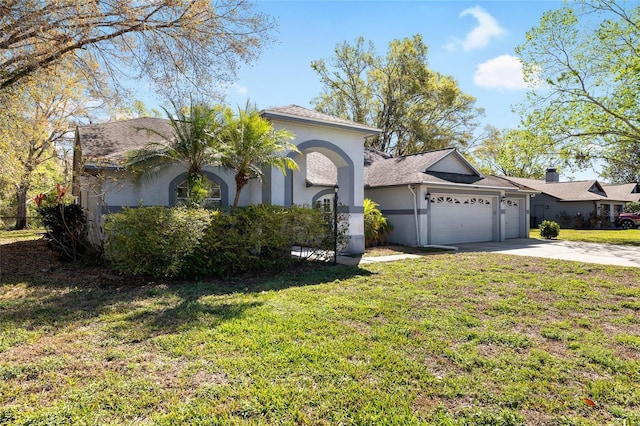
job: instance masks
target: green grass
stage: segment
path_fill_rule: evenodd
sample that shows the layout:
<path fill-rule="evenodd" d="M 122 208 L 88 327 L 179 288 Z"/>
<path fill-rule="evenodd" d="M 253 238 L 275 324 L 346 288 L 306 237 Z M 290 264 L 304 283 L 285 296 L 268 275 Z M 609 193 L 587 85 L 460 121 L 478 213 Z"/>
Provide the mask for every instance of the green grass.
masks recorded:
<path fill-rule="evenodd" d="M 82 269 L 58 264 L 47 272 L 3 269 L 0 288 L 0 424 L 249 424 L 370 425 L 374 424 L 493 425 L 553 424 L 566 425 L 640 425 L 640 269 L 476 253 L 441 253 L 418 259 L 353 268 L 344 266 L 309 268 L 275 277 L 221 282 L 173 283 L 122 280 L 103 276 L 99 269 Z"/>
<path fill-rule="evenodd" d="M 24 241 L 33 240 L 41 238 L 45 231 L 41 229 L 30 229 L 26 230 L 15 231 L 11 230 L 0 230 L 0 243 L 5 243 L 15 241 Z"/>
<path fill-rule="evenodd" d="M 576 241 L 611 244 L 629 245 L 640 246 L 640 229 L 631 229 L 627 230 L 619 229 L 595 230 L 587 230 L 561 229 L 557 240 Z M 541 238 L 538 229 L 530 229 L 530 238 Z"/>

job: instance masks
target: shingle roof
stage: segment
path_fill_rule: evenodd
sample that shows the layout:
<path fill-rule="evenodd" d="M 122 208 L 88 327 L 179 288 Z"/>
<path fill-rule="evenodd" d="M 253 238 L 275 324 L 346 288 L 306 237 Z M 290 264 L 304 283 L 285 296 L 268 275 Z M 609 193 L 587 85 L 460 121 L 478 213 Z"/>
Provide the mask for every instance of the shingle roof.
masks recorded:
<path fill-rule="evenodd" d="M 310 152 L 305 154 L 307 161 L 307 180 L 309 184 L 320 186 L 332 186 L 336 184 L 337 180 L 337 169 L 334 163 L 329 158 L 318 152 Z"/>
<path fill-rule="evenodd" d="M 310 152 L 305 154 L 307 158 L 307 180 L 309 184 L 320 186 L 332 186 L 336 184 L 337 180 L 337 170 L 335 164 L 327 157 L 317 152 Z M 389 154 L 373 149 L 364 147 L 364 156 L 365 174 L 366 172 L 366 167 L 376 161 L 392 158 Z"/>
<path fill-rule="evenodd" d="M 88 161 L 106 161 L 115 165 L 125 159 L 128 152 L 139 149 L 152 142 L 163 142 L 163 138 L 157 134 L 144 130 L 150 129 L 168 137 L 172 136 L 172 129 L 168 120 L 156 118 L 138 118 L 132 119 L 78 127 L 79 140 L 83 158 Z"/>
<path fill-rule="evenodd" d="M 261 111 L 261 115 L 266 118 L 275 118 L 321 124 L 354 130 L 368 134 L 375 134 L 380 133 L 379 129 L 319 112 L 296 105 L 292 104 L 291 105 L 266 109 Z"/>
<path fill-rule="evenodd" d="M 628 183 L 630 184 L 607 185 L 603 185 L 603 188 L 610 199 L 618 200 L 627 202 L 640 201 L 640 186 L 636 183 Z"/>
<path fill-rule="evenodd" d="M 369 187 L 377 187 L 416 184 L 446 184 L 450 183 L 492 187 L 517 188 L 508 182 L 492 176 L 485 176 L 475 173 L 466 174 L 456 173 L 449 173 L 438 171 L 430 171 L 429 168 L 447 156 L 457 151 L 452 148 L 399 157 L 385 158 L 377 158 L 369 165 L 365 167 L 365 185 Z"/>
<path fill-rule="evenodd" d="M 548 182 L 541 180 L 530 179 L 510 177 L 506 177 L 506 179 L 518 185 L 527 187 L 541 192 L 551 196 L 561 201 L 590 201 L 607 200 L 624 201 L 623 199 L 617 198 L 617 194 L 610 193 L 606 191 L 606 187 L 602 186 L 597 180 L 573 181 L 569 182 Z"/>

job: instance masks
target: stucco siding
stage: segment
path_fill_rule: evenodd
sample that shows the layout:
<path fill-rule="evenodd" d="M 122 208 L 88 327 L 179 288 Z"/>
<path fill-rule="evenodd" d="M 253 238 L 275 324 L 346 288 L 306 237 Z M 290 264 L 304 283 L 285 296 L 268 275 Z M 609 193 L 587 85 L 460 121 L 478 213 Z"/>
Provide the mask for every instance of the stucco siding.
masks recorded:
<path fill-rule="evenodd" d="M 389 221 L 394 228 L 387 236 L 387 241 L 391 243 L 409 246 L 418 246 L 418 235 L 416 232 L 416 217 L 414 213 L 414 206 L 413 195 L 407 186 L 397 187 L 373 188 L 365 189 L 365 197 L 370 199 L 378 204 L 382 213 Z M 424 210 L 418 210 L 418 226 L 421 227 L 421 223 L 424 219 Z M 419 193 L 417 187 L 414 192 Z M 420 203 L 417 208 L 420 209 Z"/>
<path fill-rule="evenodd" d="M 540 194 L 531 200 L 531 221 L 533 226 L 536 227 L 544 220 L 551 220 L 559 223 L 561 227 L 572 228 L 578 225 L 580 228 L 580 223 L 576 221 L 576 217 L 582 217 L 582 221 L 585 227 L 589 226 L 589 221 L 590 215 L 594 214 L 596 209 L 596 205 L 594 201 L 574 202 L 559 202 L 554 198 L 544 194 Z"/>

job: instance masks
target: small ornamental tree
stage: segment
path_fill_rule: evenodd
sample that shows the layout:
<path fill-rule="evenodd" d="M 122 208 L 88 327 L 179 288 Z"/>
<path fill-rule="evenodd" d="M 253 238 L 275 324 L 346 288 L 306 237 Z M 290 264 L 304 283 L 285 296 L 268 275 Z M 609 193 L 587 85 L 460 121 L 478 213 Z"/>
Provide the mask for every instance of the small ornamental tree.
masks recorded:
<path fill-rule="evenodd" d="M 261 116 L 256 106 L 247 102 L 246 108 L 238 110 L 237 116 L 229 107 L 224 111 L 225 121 L 225 128 L 221 137 L 222 141 L 221 149 L 222 155 L 221 164 L 235 171 L 236 192 L 231 209 L 232 212 L 237 208 L 241 191 L 249 182 L 251 178 L 262 178 L 264 166 L 276 167 L 284 174 L 289 170 L 298 170 L 298 166 L 294 160 L 286 156 L 287 152 L 300 153 L 291 141 L 295 138 L 291 132 L 284 130 L 276 130 L 269 121 Z"/>
<path fill-rule="evenodd" d="M 379 205 L 370 199 L 364 199 L 364 222 L 365 244 L 368 247 L 374 246 L 382 244 L 386 241 L 386 234 L 392 230 L 392 227 L 388 219 L 384 217 L 378 208 Z"/>
<path fill-rule="evenodd" d="M 47 231 L 45 235 L 50 247 L 64 260 L 71 261 L 77 261 L 83 258 L 92 248 L 87 238 L 86 229 L 87 221 L 85 212 L 80 205 L 65 203 L 66 188 L 58 184 L 56 190 L 56 195 L 39 194 L 34 200 L 38 207 L 38 212 Z"/>
<path fill-rule="evenodd" d="M 558 223 L 554 221 L 544 220 L 539 226 L 540 236 L 546 239 L 552 239 L 558 237 L 560 231 L 560 227 Z"/>

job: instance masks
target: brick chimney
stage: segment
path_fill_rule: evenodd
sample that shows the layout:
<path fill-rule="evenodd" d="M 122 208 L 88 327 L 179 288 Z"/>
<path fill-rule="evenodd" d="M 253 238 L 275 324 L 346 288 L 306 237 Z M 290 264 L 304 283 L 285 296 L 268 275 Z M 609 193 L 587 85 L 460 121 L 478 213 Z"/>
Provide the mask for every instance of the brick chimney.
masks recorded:
<path fill-rule="evenodd" d="M 548 183 L 559 182 L 559 175 L 556 170 L 556 168 L 548 168 L 546 171 L 546 182 Z"/>

